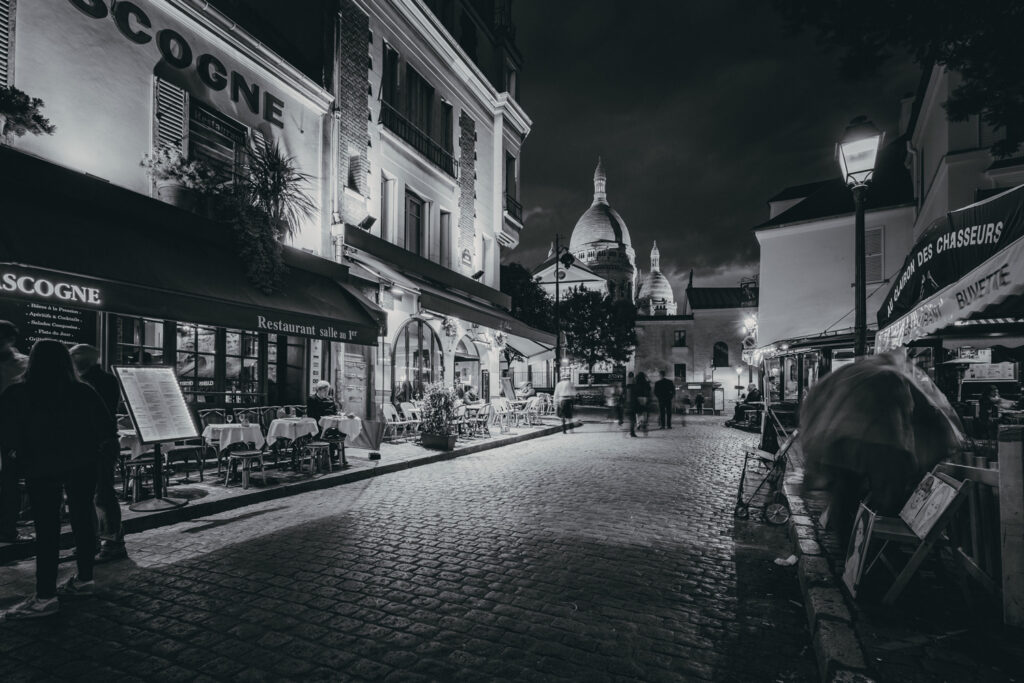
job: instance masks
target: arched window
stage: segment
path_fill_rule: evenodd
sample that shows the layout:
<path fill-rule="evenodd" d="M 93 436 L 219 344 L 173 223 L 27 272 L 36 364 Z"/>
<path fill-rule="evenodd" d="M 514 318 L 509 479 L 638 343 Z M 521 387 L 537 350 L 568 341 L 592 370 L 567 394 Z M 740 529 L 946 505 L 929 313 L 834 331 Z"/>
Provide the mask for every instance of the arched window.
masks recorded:
<path fill-rule="evenodd" d="M 427 384 L 443 378 L 443 357 L 440 339 L 426 322 L 414 318 L 401 328 L 394 340 L 392 354 L 392 394 L 394 400 L 403 401 L 421 397 Z"/>
<path fill-rule="evenodd" d="M 455 349 L 455 376 L 456 384 L 464 387 L 469 386 L 474 386 L 479 394 L 479 386 L 480 365 L 479 352 L 475 344 L 468 335 L 462 338 Z"/>
<path fill-rule="evenodd" d="M 715 367 L 725 367 L 729 366 L 729 355 L 728 346 L 725 342 L 719 341 L 714 344 L 713 351 L 713 358 L 712 365 Z"/>

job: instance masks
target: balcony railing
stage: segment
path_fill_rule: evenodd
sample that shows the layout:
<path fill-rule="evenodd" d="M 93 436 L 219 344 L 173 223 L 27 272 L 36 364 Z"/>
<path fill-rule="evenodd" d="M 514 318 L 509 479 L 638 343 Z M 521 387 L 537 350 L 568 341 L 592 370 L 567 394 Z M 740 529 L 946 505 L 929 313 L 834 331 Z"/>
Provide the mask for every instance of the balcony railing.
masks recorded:
<path fill-rule="evenodd" d="M 509 216 L 511 217 L 521 224 L 522 224 L 522 206 L 513 196 L 505 195 L 505 209 Z"/>
<path fill-rule="evenodd" d="M 459 165 L 453 155 L 433 140 L 428 134 L 424 132 L 407 119 L 405 115 L 386 102 L 382 101 L 379 122 L 409 144 L 433 164 L 454 178 L 458 177 Z"/>

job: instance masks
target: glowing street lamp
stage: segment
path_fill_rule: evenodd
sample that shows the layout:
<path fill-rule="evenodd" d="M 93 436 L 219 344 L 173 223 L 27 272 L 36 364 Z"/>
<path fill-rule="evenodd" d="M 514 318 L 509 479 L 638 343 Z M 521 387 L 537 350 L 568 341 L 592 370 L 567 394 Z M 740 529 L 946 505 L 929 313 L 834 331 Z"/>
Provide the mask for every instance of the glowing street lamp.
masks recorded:
<path fill-rule="evenodd" d="M 854 341 L 855 357 L 866 356 L 866 306 L 864 196 L 868 182 L 872 179 L 878 153 L 885 134 L 864 116 L 858 116 L 848 125 L 842 139 L 836 146 L 836 153 L 844 180 L 852 189 L 855 207 L 855 314 Z"/>

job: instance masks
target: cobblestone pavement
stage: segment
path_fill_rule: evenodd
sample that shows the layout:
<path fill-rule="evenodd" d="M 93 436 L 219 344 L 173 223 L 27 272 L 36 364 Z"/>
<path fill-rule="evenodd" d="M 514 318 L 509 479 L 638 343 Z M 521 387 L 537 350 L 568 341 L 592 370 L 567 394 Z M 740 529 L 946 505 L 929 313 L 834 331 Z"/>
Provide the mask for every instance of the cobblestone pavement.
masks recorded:
<path fill-rule="evenodd" d="M 336 488 L 295 496 L 128 537 L 131 561 L 97 567 L 97 596 L 63 604 L 60 616 L 51 619 L 0 624 L 0 660 L 5 682 L 39 679 L 182 681 L 201 680 L 640 680 L 803 681 L 817 678 L 794 568 L 775 566 L 771 559 L 789 552 L 781 529 L 734 520 L 731 514 L 743 451 L 754 437 L 722 427 L 723 417 L 689 417 L 686 426 L 635 440 L 599 425 Z M 31 587 L 31 563 L 0 568 L 0 608 Z"/>

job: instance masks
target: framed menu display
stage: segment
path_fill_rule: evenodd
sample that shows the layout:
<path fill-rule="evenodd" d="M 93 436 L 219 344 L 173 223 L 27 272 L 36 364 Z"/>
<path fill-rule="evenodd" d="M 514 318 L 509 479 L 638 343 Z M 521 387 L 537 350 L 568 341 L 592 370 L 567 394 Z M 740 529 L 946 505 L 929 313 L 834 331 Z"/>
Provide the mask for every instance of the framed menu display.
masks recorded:
<path fill-rule="evenodd" d="M 132 366 L 114 365 L 113 369 L 121 386 L 132 421 L 143 444 L 148 444 L 194 438 L 198 438 L 199 434 L 184 398 L 173 367 L 160 365 Z"/>

